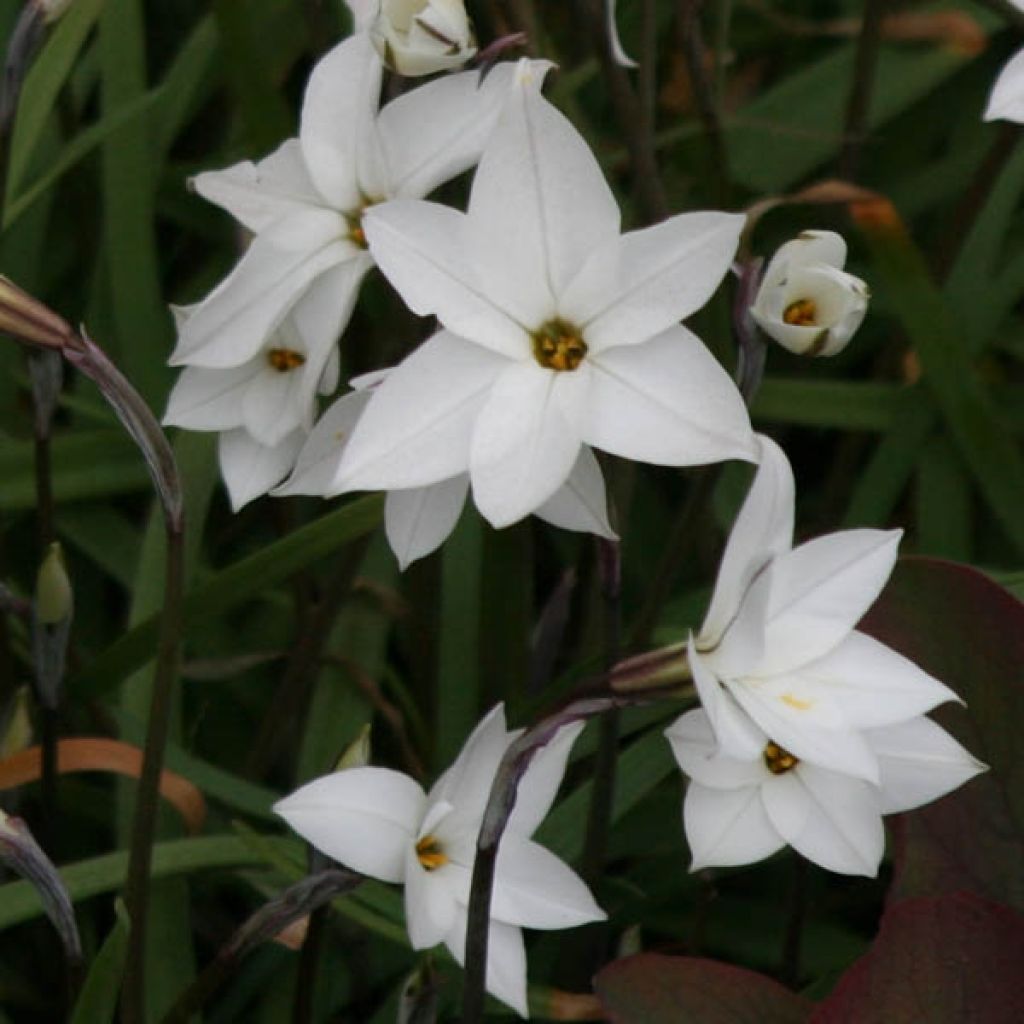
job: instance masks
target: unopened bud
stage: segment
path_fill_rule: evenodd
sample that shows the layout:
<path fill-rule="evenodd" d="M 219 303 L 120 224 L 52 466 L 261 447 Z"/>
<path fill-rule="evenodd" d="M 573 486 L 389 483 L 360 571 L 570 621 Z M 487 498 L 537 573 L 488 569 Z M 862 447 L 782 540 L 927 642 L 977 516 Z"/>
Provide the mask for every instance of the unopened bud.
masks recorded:
<path fill-rule="evenodd" d="M 371 39 L 386 66 L 404 76 L 420 76 L 461 66 L 477 52 L 476 39 L 462 0 L 382 0 L 378 14 L 370 30 Z"/>
<path fill-rule="evenodd" d="M 73 594 L 71 584 L 66 569 L 60 542 L 53 542 L 49 546 L 38 571 L 36 589 L 36 619 L 42 626 L 54 626 L 71 616 L 73 609 Z"/>
<path fill-rule="evenodd" d="M 365 724 L 353 742 L 345 749 L 335 766 L 335 770 L 340 771 L 365 766 L 369 763 L 371 755 L 371 724 Z"/>
<path fill-rule="evenodd" d="M 5 759 L 31 746 L 33 736 L 29 708 L 29 693 L 27 687 L 21 687 L 15 693 L 7 710 L 0 723 L 0 759 Z"/>
<path fill-rule="evenodd" d="M 26 343 L 50 349 L 62 350 L 73 342 L 75 333 L 66 321 L 6 277 L 0 276 L 0 332 L 6 333 Z"/>

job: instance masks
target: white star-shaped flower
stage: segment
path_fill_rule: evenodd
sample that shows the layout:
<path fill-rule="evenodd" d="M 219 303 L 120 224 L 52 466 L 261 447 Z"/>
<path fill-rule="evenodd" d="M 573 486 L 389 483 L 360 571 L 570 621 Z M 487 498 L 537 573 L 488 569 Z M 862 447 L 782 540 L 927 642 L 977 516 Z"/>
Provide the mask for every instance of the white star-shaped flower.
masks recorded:
<path fill-rule="evenodd" d="M 320 301 L 313 294 L 315 282 L 321 284 L 333 305 L 329 319 L 346 323 L 361 280 L 374 261 L 366 249 L 361 222 L 365 209 L 395 197 L 420 197 L 475 164 L 499 112 L 515 68 L 499 65 L 482 81 L 473 71 L 450 76 L 405 93 L 378 112 L 382 65 L 367 36 L 361 33 L 342 42 L 317 64 L 307 85 L 298 135 L 259 163 L 243 162 L 221 171 L 201 173 L 194 182 L 197 191 L 229 212 L 256 237 L 233 272 L 196 308 L 181 332 L 171 363 L 214 368 L 237 367 L 253 359 L 289 312 Z"/>
<path fill-rule="evenodd" d="M 761 458 L 757 474 L 727 543 L 709 610 L 699 634 L 689 640 L 688 656 L 697 692 L 725 754 L 748 759 L 762 756 L 766 736 L 803 762 L 879 783 L 879 759 L 861 732 L 905 722 L 946 701 L 959 699 L 951 690 L 899 654 L 854 628 L 874 601 L 894 568 L 901 531 L 858 529 L 829 534 L 792 548 L 794 483 L 788 460 L 774 441 L 759 435 Z"/>
<path fill-rule="evenodd" d="M 683 214 L 651 228 L 619 235 L 619 210 L 588 146 L 569 122 L 540 95 L 541 74 L 524 62 L 476 173 L 467 214 L 425 201 L 398 201 L 366 211 L 363 223 L 374 259 L 414 312 L 437 316 L 445 327 L 400 364 L 376 391 L 351 440 L 333 485 L 337 489 L 400 489 L 427 485 L 469 471 L 476 505 L 493 526 L 508 526 L 543 505 L 567 481 L 584 444 L 626 458 L 679 467 L 731 458 L 757 459 L 747 412 L 732 381 L 699 339 L 678 322 L 706 303 L 730 265 L 744 221 L 742 216 L 710 212 Z"/>
<path fill-rule="evenodd" d="M 469 491 L 469 474 L 461 473 L 448 479 L 422 487 L 388 491 L 385 504 L 385 525 L 387 537 L 402 569 L 437 549 L 455 528 Z M 334 493 L 331 486 L 347 444 L 372 395 L 372 389 L 391 371 L 381 371 L 352 381 L 356 390 L 340 398 L 324 413 L 302 448 L 291 478 L 275 490 L 276 495 L 306 494 L 330 496 Z M 606 495 L 602 471 L 593 452 L 584 446 L 568 479 L 556 493 L 534 512 L 537 516 L 561 528 L 591 533 L 610 539 L 618 538 L 608 520 Z"/>
<path fill-rule="evenodd" d="M 478 831 L 496 770 L 506 749 L 519 733 L 506 730 L 503 707 L 499 704 L 475 729 L 452 766 L 425 795 L 418 783 L 400 772 L 374 767 L 353 768 L 315 780 L 278 803 L 274 808 L 300 835 L 336 861 L 373 878 L 405 885 L 406 926 L 414 949 L 424 949 L 443 942 L 461 965 L 464 960 L 469 893 Z M 499 848 L 494 877 L 486 973 L 486 989 L 525 1017 L 527 1013 L 525 952 L 520 928 L 563 929 L 605 918 L 584 884 L 561 860 L 529 838 L 549 811 L 561 781 L 570 749 L 582 725 L 565 726 L 548 745 L 535 756 L 520 783 L 516 803 Z"/>
<path fill-rule="evenodd" d="M 802 760 L 760 733 L 761 752 L 744 758 L 720 754 L 717 739 L 705 712 L 697 709 L 684 715 L 665 732 L 680 766 L 690 778 L 684 802 L 684 826 L 693 859 L 691 871 L 712 866 L 733 866 L 759 861 L 788 844 L 811 861 L 838 873 L 875 876 L 884 850 L 882 815 L 912 810 L 955 789 L 985 768 L 958 743 L 928 718 L 919 715 L 899 724 L 864 730 L 863 736 L 879 767 L 878 785 Z"/>

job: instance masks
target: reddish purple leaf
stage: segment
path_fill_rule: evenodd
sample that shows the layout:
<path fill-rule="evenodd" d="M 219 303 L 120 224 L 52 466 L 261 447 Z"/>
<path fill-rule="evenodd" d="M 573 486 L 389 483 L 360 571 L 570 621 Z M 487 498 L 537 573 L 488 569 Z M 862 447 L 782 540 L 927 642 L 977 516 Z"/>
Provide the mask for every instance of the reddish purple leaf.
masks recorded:
<path fill-rule="evenodd" d="M 961 1024 L 972 1021 L 987 1024 L 1016 1024 L 1024 1019 L 1024 987 L 1019 976 L 1024 959 L 1024 915 L 970 893 L 962 892 L 947 896 L 906 899 L 894 905 L 885 913 L 874 946 L 845 973 L 831 996 L 817 1007 L 808 1024 L 893 1024 L 897 1022 L 926 1022 L 930 1024 Z"/>
<path fill-rule="evenodd" d="M 933 716 L 992 769 L 941 801 L 895 819 L 895 878 L 890 898 L 947 893 L 966 888 L 998 901 L 1024 909 L 1024 759 L 1019 755 L 1024 730 L 1024 604 L 980 572 L 964 566 L 932 559 L 914 558 L 901 560 L 887 588 L 859 627 L 895 649 L 950 686 L 967 701 L 967 710 L 950 706 L 939 709 Z"/>
<path fill-rule="evenodd" d="M 804 1024 L 812 1007 L 808 1001 L 769 978 L 755 972 L 699 958 L 677 957 L 646 953 L 618 960 L 605 967 L 594 978 L 594 989 L 611 1024 L 678 1024 L 690 1021 L 701 1024 Z"/>

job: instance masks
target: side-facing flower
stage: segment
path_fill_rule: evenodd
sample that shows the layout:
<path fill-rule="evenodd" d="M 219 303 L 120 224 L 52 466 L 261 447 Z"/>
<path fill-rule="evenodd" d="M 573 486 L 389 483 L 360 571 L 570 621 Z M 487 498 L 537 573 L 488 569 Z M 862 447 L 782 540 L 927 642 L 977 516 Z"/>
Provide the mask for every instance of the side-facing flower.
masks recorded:
<path fill-rule="evenodd" d="M 498 66 L 481 82 L 478 73 L 465 72 L 413 89 L 378 111 L 382 72 L 380 60 L 364 32 L 343 41 L 315 66 L 304 96 L 299 135 L 256 165 L 246 161 L 221 171 L 201 174 L 193 181 L 197 191 L 229 212 L 256 237 L 233 272 L 196 308 L 181 331 L 171 363 L 212 368 L 238 367 L 254 358 L 290 311 L 302 315 L 302 306 L 316 304 L 324 316 L 324 298 L 313 294 L 313 285 L 320 282 L 331 306 L 330 319 L 346 322 L 362 279 L 372 263 L 361 224 L 366 208 L 397 197 L 420 197 L 475 163 L 499 113 L 513 73 L 511 65 Z"/>
<path fill-rule="evenodd" d="M 406 924 L 413 947 L 421 950 L 443 942 L 460 965 L 464 960 L 468 903 L 477 835 L 497 766 L 516 733 L 507 731 L 501 704 L 477 726 L 454 763 L 426 795 L 416 781 L 396 771 L 373 767 L 353 768 L 315 780 L 275 805 L 275 809 L 300 835 L 329 856 L 352 869 L 381 880 L 405 885 Z M 550 808 L 562 778 L 570 748 L 582 726 L 566 726 L 532 761 L 520 784 L 515 806 L 499 849 L 494 878 L 486 976 L 488 991 L 527 1017 L 525 953 L 521 928 L 562 929 L 605 918 L 582 881 L 562 861 L 530 839 Z"/>
<path fill-rule="evenodd" d="M 385 525 L 387 537 L 402 569 L 437 549 L 455 528 L 469 491 L 469 474 L 461 473 L 447 479 L 422 487 L 388 491 L 385 504 Z M 328 497 L 335 493 L 332 484 L 349 439 L 372 395 L 372 389 L 391 371 L 383 371 L 354 380 L 355 391 L 341 397 L 325 412 L 303 446 L 291 478 L 275 490 L 276 495 L 310 494 Z M 608 520 L 607 501 L 603 475 L 594 453 L 584 446 L 566 482 L 557 493 L 534 512 L 537 516 L 561 528 L 592 533 L 610 539 L 617 537 Z"/>
<path fill-rule="evenodd" d="M 541 76 L 530 62 L 523 62 L 474 179 L 468 214 L 428 202 L 399 201 L 366 211 L 363 223 L 374 259 L 414 312 L 437 315 L 444 328 L 399 365 L 375 393 L 350 442 L 333 485 L 339 490 L 416 488 L 469 471 L 476 505 L 493 526 L 508 526 L 543 505 L 567 481 L 584 444 L 628 458 L 676 467 L 755 455 L 747 411 L 731 379 L 694 334 L 678 323 L 706 302 L 730 265 L 744 220 L 739 216 L 713 212 L 682 214 L 656 226 L 620 236 L 619 210 L 591 152 L 574 127 L 540 95 Z"/>
<path fill-rule="evenodd" d="M 845 347 L 864 319 L 870 294 L 864 281 L 842 270 L 846 260 L 846 243 L 840 235 L 829 231 L 806 231 L 779 248 L 769 263 L 750 314 L 761 329 L 788 350 L 797 354 L 816 356 L 833 356 Z"/>
<path fill-rule="evenodd" d="M 679 765 L 690 778 L 683 808 L 684 827 L 693 857 L 691 871 L 712 866 L 733 866 L 762 860 L 788 844 L 804 856 L 827 869 L 844 874 L 875 876 L 884 850 L 882 815 L 912 810 L 953 790 L 985 768 L 945 731 L 922 715 L 894 725 L 864 730 L 863 736 L 879 765 L 878 785 L 800 759 L 761 733 L 762 753 L 744 757 L 722 755 L 706 712 L 697 709 L 684 715 L 665 732 Z"/>
<path fill-rule="evenodd" d="M 697 692 L 725 755 L 748 759 L 763 756 L 766 736 L 798 760 L 879 784 L 879 759 L 862 732 L 912 720 L 944 701 L 959 700 L 953 692 L 898 653 L 854 628 L 878 595 L 894 568 L 901 531 L 855 529 L 826 535 L 792 548 L 794 482 L 787 458 L 773 441 L 759 435 L 761 458 L 754 482 L 729 537 L 705 622 L 697 636 L 689 639 L 688 656 Z"/>
<path fill-rule="evenodd" d="M 404 76 L 420 76 L 461 66 L 477 53 L 476 39 L 462 0 L 381 0 L 378 13 L 369 29 L 371 39 L 386 66 Z"/>

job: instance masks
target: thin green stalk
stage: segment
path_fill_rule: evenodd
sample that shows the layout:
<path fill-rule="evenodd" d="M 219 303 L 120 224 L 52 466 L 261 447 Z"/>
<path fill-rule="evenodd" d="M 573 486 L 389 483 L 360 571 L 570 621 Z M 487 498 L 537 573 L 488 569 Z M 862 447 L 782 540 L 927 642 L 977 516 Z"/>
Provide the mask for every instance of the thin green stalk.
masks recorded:
<path fill-rule="evenodd" d="M 866 133 L 874 86 L 875 74 L 880 46 L 882 23 L 886 12 L 887 0 L 865 0 L 860 33 L 858 37 L 852 82 L 846 109 L 843 137 L 844 141 L 838 160 L 838 177 L 852 181 L 856 180 L 859 161 Z"/>
<path fill-rule="evenodd" d="M 158 811 L 159 783 L 171 721 L 172 697 L 179 666 L 184 574 L 184 517 L 180 513 L 176 520 L 168 517 L 166 523 L 166 553 L 163 610 L 153 683 L 153 690 L 141 774 L 138 787 L 125 889 L 125 901 L 131 922 L 131 928 L 122 995 L 122 1020 L 127 1024 L 141 1024 L 145 1019 L 145 953 L 146 921 L 152 852 Z"/>
<path fill-rule="evenodd" d="M 327 910 L 327 906 L 320 906 L 309 916 L 305 938 L 301 949 L 295 987 L 292 1017 L 293 1024 L 313 1024 L 316 1004 L 316 984 L 319 965 L 324 944 Z"/>

